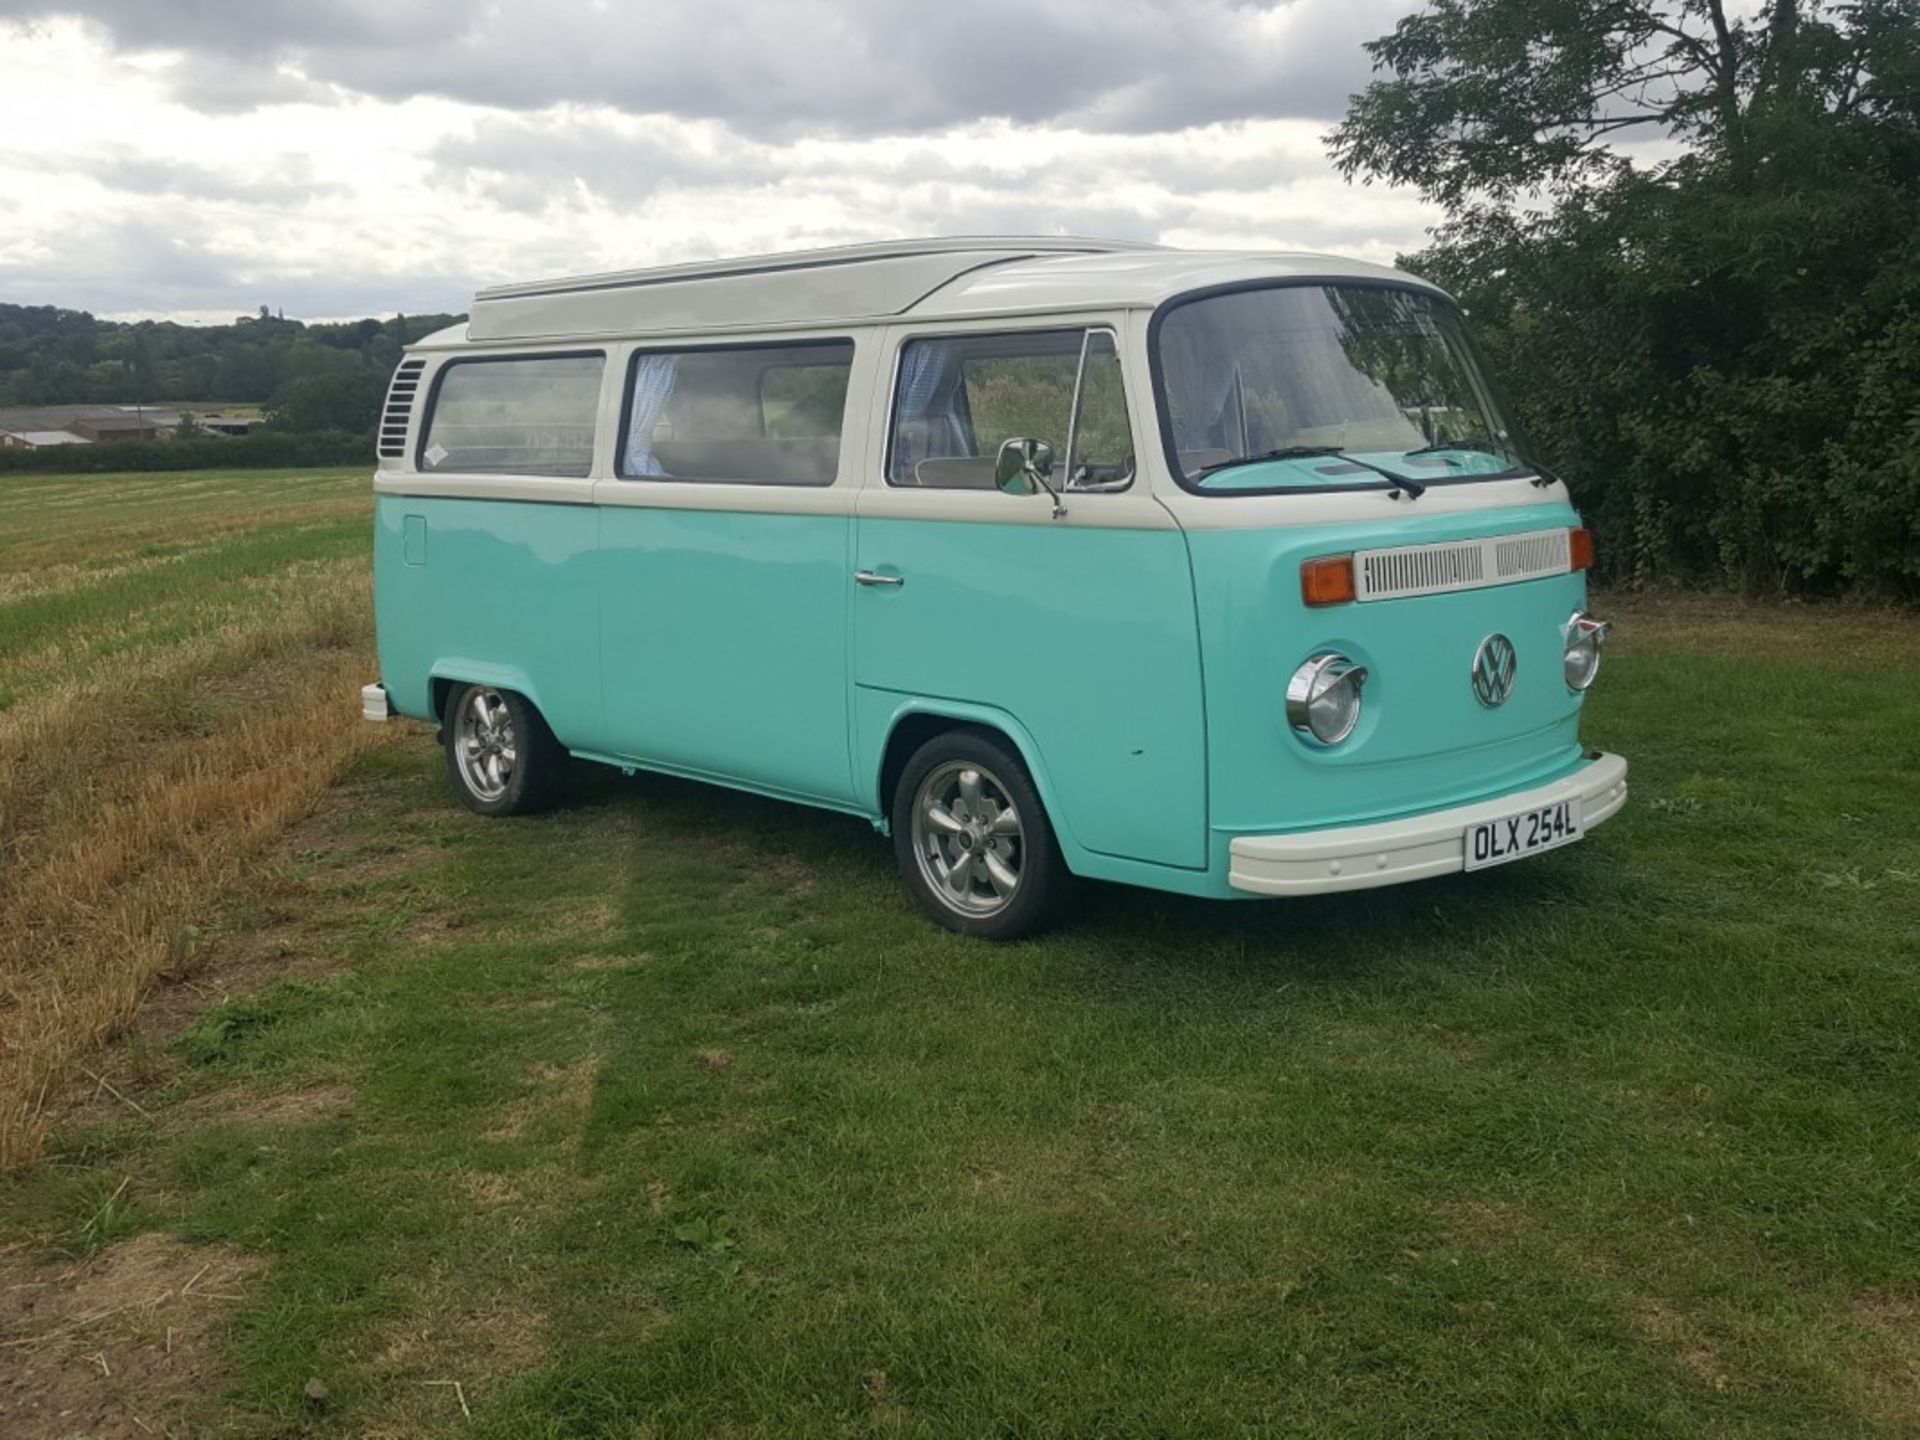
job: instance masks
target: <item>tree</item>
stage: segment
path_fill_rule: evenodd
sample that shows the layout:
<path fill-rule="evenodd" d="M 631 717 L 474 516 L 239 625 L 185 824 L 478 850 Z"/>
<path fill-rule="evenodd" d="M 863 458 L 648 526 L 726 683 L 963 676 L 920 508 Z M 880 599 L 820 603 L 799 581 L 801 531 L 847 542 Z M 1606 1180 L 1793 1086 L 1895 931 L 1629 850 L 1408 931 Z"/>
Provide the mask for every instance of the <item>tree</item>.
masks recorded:
<path fill-rule="evenodd" d="M 1614 574 L 1736 575 L 1753 588 L 1920 590 L 1920 429 L 1888 425 L 1885 416 L 1920 409 L 1920 375 L 1893 362 L 1920 314 L 1920 0 L 1865 0 L 1847 7 L 1776 0 L 1755 15 L 1729 15 L 1719 0 L 1440 0 L 1368 47 L 1383 75 L 1356 98 L 1329 145 L 1346 174 L 1416 185 L 1447 211 L 1433 246 L 1406 260 L 1461 296 L 1535 439 L 1562 461 L 1599 529 Z"/>
<path fill-rule="evenodd" d="M 1756 17 L 1728 16 L 1722 0 L 1439 0 L 1365 48 L 1393 78 L 1371 83 L 1330 139 L 1339 168 L 1415 185 L 1455 211 L 1480 197 L 1506 203 L 1540 190 L 1564 192 L 1618 177 L 1629 164 L 1617 146 L 1651 135 L 1725 166 L 1725 177 L 1743 188 L 1766 183 L 1763 169 L 1814 138 L 1834 136 L 1850 124 L 1912 124 L 1920 108 L 1920 4 L 1913 0 L 1865 0 L 1843 5 L 1774 0 Z"/>
<path fill-rule="evenodd" d="M 197 408 L 225 401 L 266 401 L 285 384 L 302 376 L 333 371 L 390 376 L 400 354 L 391 323 L 374 320 L 315 325 L 245 315 L 231 324 L 206 326 L 147 321 L 130 324 L 99 320 L 86 312 L 0 304 L 0 406 L 74 402 L 190 404 Z M 456 316 L 421 316 L 413 323 L 433 329 L 457 320 Z"/>
<path fill-rule="evenodd" d="M 293 431 L 337 431 L 372 433 L 384 402 L 386 378 L 366 371 L 312 375 L 290 381 L 277 392 L 270 407 L 272 423 L 276 428 Z"/>

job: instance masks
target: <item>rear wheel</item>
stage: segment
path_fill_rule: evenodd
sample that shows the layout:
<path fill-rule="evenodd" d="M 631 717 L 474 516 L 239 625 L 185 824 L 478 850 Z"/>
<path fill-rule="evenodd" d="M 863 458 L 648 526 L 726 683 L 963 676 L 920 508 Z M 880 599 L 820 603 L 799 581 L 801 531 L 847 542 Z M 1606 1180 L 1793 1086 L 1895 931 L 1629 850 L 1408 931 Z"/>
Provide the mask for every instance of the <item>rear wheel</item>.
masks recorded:
<path fill-rule="evenodd" d="M 1058 910 L 1071 883 L 1043 806 L 1022 762 L 1009 748 L 984 734 L 956 730 L 927 741 L 908 761 L 894 794 L 891 819 L 897 859 L 905 883 L 922 909 L 936 922 L 960 933 L 996 940 L 1012 939 L 1038 928 Z"/>
<path fill-rule="evenodd" d="M 517 693 L 486 686 L 456 686 L 448 700 L 442 730 L 449 772 L 457 795 L 469 809 L 489 817 L 528 813 L 547 807 L 556 798 L 565 769 L 566 754 L 531 703 Z"/>

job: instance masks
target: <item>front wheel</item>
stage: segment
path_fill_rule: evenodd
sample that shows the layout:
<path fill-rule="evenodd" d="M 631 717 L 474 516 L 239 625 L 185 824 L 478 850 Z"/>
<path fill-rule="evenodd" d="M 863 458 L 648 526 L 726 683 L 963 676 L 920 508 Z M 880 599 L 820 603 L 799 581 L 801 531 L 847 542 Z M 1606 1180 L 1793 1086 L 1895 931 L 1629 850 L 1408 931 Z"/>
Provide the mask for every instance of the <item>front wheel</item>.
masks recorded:
<path fill-rule="evenodd" d="M 484 815 L 499 816 L 528 813 L 544 808 L 557 796 L 567 756 L 535 708 L 519 694 L 481 685 L 457 686 L 449 697 L 442 729 L 448 767 L 456 794 L 469 809 Z"/>
<path fill-rule="evenodd" d="M 897 858 L 904 881 L 923 911 L 938 923 L 959 933 L 995 940 L 1013 939 L 1043 925 L 1063 902 L 1071 882 L 1044 808 L 1023 764 L 1009 748 L 983 734 L 956 730 L 928 741 L 908 761 L 893 797 L 891 823 Z"/>

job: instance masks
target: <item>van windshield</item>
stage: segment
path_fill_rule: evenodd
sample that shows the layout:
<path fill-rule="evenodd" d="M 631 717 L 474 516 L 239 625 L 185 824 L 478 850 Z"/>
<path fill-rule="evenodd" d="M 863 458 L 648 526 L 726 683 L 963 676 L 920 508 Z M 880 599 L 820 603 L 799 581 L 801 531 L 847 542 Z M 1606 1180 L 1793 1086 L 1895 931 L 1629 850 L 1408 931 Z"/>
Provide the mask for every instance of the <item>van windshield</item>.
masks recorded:
<path fill-rule="evenodd" d="M 1416 291 L 1362 284 L 1292 285 L 1220 293 L 1179 304 L 1159 324 L 1154 359 L 1165 401 L 1168 447 L 1183 485 L 1198 492 L 1243 494 L 1306 490 L 1393 488 L 1372 465 L 1407 475 L 1424 486 L 1529 474 L 1470 349 L 1458 310 L 1440 298 Z"/>

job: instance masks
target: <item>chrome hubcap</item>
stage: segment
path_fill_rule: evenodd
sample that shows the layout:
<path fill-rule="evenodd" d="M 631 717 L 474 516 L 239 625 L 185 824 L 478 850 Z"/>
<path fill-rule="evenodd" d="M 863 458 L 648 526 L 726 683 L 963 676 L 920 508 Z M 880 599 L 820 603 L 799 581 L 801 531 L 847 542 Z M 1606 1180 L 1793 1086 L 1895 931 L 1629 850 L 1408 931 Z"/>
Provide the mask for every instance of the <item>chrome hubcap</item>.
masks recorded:
<path fill-rule="evenodd" d="M 493 802 L 505 795 L 512 777 L 517 756 L 510 713 L 504 697 L 492 688 L 471 691 L 456 720 L 456 758 L 463 782 L 480 799 Z"/>
<path fill-rule="evenodd" d="M 922 874 L 935 894 L 954 911 L 971 916 L 989 916 L 1011 904 L 1021 884 L 1026 845 L 1022 820 L 1004 785 L 986 769 L 964 762 L 951 762 L 934 768 L 920 785 L 913 802 L 912 841 Z"/>

